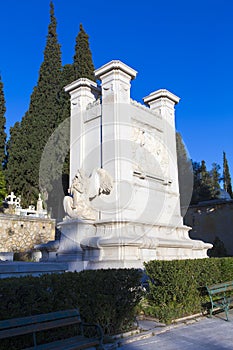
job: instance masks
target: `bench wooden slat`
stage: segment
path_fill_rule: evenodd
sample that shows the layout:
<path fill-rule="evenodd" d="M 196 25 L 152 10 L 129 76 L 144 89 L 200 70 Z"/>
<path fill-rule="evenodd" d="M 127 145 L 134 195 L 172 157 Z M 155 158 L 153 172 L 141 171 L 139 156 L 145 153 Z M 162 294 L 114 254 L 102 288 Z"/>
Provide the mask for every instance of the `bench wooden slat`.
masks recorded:
<path fill-rule="evenodd" d="M 78 319 L 78 323 L 77 321 L 77 317 L 73 317 L 69 318 L 65 318 L 41 323 L 33 323 L 32 325 L 20 326 L 16 328 L 7 329 L 0 331 L 0 339 L 4 339 L 2 338 L 17 336 L 25 334 L 29 334 L 35 332 L 51 329 L 69 325 L 80 323 Z"/>
<path fill-rule="evenodd" d="M 219 289 L 209 290 L 209 293 L 213 295 L 225 292 L 226 291 L 228 290 L 225 288 L 217 288 Z"/>
<path fill-rule="evenodd" d="M 74 316 L 79 317 L 80 322 L 82 321 L 81 320 L 79 312 L 77 309 L 70 309 L 72 310 L 67 310 L 54 312 L 50 313 L 34 315 L 32 316 L 28 316 L 21 318 L 17 318 L 0 321 L 0 330 L 18 326 L 19 325 L 28 325 L 30 324 L 42 322 L 57 319 L 61 319 Z"/>
<path fill-rule="evenodd" d="M 63 340 L 59 340 L 51 343 L 39 345 L 37 345 L 37 350 L 57 350 L 61 349 L 66 350 L 84 349 L 92 347 L 95 347 L 99 345 L 99 341 L 96 341 L 98 340 L 92 338 L 88 339 L 84 337 L 80 336 L 76 336 L 68 339 Z M 34 350 L 34 346 L 26 349 L 24 350 Z"/>
<path fill-rule="evenodd" d="M 209 286 L 207 286 L 208 291 L 213 292 L 211 293 L 218 292 L 229 290 L 229 291 L 233 290 L 233 281 L 230 285 L 229 281 L 227 284 L 221 283 L 223 284 L 217 284 Z"/>
<path fill-rule="evenodd" d="M 220 287 L 228 285 L 231 286 L 233 283 L 233 281 L 225 281 L 227 282 L 223 282 L 215 284 L 208 286 L 209 288 L 213 288 Z"/>
<path fill-rule="evenodd" d="M 224 284 L 224 283 L 212 285 L 207 287 L 209 288 L 208 289 L 211 291 L 219 290 L 223 290 L 227 289 L 232 290 L 233 288 L 233 281 L 230 285 L 230 283 Z"/>
<path fill-rule="evenodd" d="M 70 309 L 72 310 L 67 310 L 19 318 L 0 321 L 0 339 L 16 336 L 28 334 L 34 334 L 33 340 L 36 341 L 36 333 L 42 331 L 77 324 L 82 326 L 82 328 L 88 326 L 95 327 L 96 334 L 96 338 L 88 338 L 84 336 L 82 332 L 78 336 L 52 342 L 36 346 L 36 349 L 45 349 L 67 350 L 84 349 L 92 347 L 98 347 L 98 349 L 102 349 L 103 332 L 100 326 L 96 324 L 87 324 L 82 322 L 80 316 L 78 309 Z M 29 347 L 28 349 L 35 349 L 35 342 L 33 347 Z"/>

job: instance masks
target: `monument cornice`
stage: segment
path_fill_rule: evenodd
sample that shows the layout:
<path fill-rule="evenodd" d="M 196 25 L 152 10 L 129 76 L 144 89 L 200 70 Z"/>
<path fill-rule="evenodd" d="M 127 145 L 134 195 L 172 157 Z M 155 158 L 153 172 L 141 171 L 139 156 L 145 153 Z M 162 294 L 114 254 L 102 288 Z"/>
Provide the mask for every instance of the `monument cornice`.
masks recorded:
<path fill-rule="evenodd" d="M 95 82 L 87 78 L 81 78 L 77 80 L 76 80 L 70 84 L 64 87 L 65 92 L 70 92 L 79 88 L 87 87 L 96 90 L 100 90 L 100 89 Z"/>
<path fill-rule="evenodd" d="M 166 98 L 166 99 L 170 100 L 176 104 L 178 104 L 180 100 L 180 98 L 174 94 L 169 91 L 165 89 L 160 89 L 156 91 L 151 93 L 147 96 L 143 98 L 144 102 L 144 103 L 148 104 L 162 98 Z"/>
<path fill-rule="evenodd" d="M 112 60 L 95 71 L 95 75 L 97 79 L 101 79 L 100 78 L 108 73 L 113 70 L 117 71 L 121 71 L 126 74 L 132 79 L 133 79 L 136 77 L 137 73 L 137 71 L 127 65 L 119 60 Z"/>

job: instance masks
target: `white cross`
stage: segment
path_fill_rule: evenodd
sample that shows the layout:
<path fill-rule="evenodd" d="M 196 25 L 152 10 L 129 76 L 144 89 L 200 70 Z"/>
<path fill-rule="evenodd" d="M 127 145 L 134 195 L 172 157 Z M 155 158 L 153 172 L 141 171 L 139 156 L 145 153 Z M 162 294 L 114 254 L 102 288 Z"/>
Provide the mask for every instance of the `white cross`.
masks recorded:
<path fill-rule="evenodd" d="M 8 205 L 9 204 L 14 204 L 14 200 L 16 197 L 14 194 L 14 192 L 11 192 L 11 194 L 7 196 Z"/>

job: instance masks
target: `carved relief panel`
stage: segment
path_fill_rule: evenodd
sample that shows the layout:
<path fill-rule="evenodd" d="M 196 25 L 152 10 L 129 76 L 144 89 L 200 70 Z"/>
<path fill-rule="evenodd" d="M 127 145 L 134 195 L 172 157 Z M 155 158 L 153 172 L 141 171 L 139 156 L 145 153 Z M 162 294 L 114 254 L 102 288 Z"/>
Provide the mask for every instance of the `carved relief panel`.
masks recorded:
<path fill-rule="evenodd" d="M 135 173 L 141 174 L 141 177 L 147 176 L 163 181 L 168 177 L 168 172 L 169 156 L 168 151 L 166 146 L 162 140 L 161 133 L 157 130 L 146 125 L 135 123 L 132 129 L 132 154 L 134 170 Z"/>

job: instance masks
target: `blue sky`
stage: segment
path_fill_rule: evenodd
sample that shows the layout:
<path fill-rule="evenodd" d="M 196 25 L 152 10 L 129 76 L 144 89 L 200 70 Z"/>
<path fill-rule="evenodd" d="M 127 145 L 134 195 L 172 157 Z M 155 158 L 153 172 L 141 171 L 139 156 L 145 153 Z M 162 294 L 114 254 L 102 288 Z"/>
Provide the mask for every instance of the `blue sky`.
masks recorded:
<path fill-rule="evenodd" d="M 140 1 L 124 0 L 112 1 L 54 0 L 55 14 L 58 24 L 58 39 L 61 45 L 63 64 L 72 63 L 74 53 L 75 39 L 79 30 L 79 24 L 82 23 L 90 38 L 90 43 L 95 69 L 113 59 L 119 59 L 138 71 L 138 76 L 132 83 L 132 98 L 140 102 L 151 92 L 164 87 L 182 98 L 176 109 L 176 120 L 177 130 L 181 132 L 191 158 L 196 161 L 205 160 L 209 169 L 214 161 L 222 167 L 222 151 L 226 152 L 232 176 L 233 177 L 233 67 L 233 0 L 227 0 L 175 0 L 160 1 L 154 0 Z M 42 62 L 49 20 L 49 0 L 0 0 L 1 19 L 0 24 L 0 70 L 4 87 L 7 111 L 7 130 L 22 118 L 28 107 L 32 91 L 37 82 L 39 69 Z"/>

